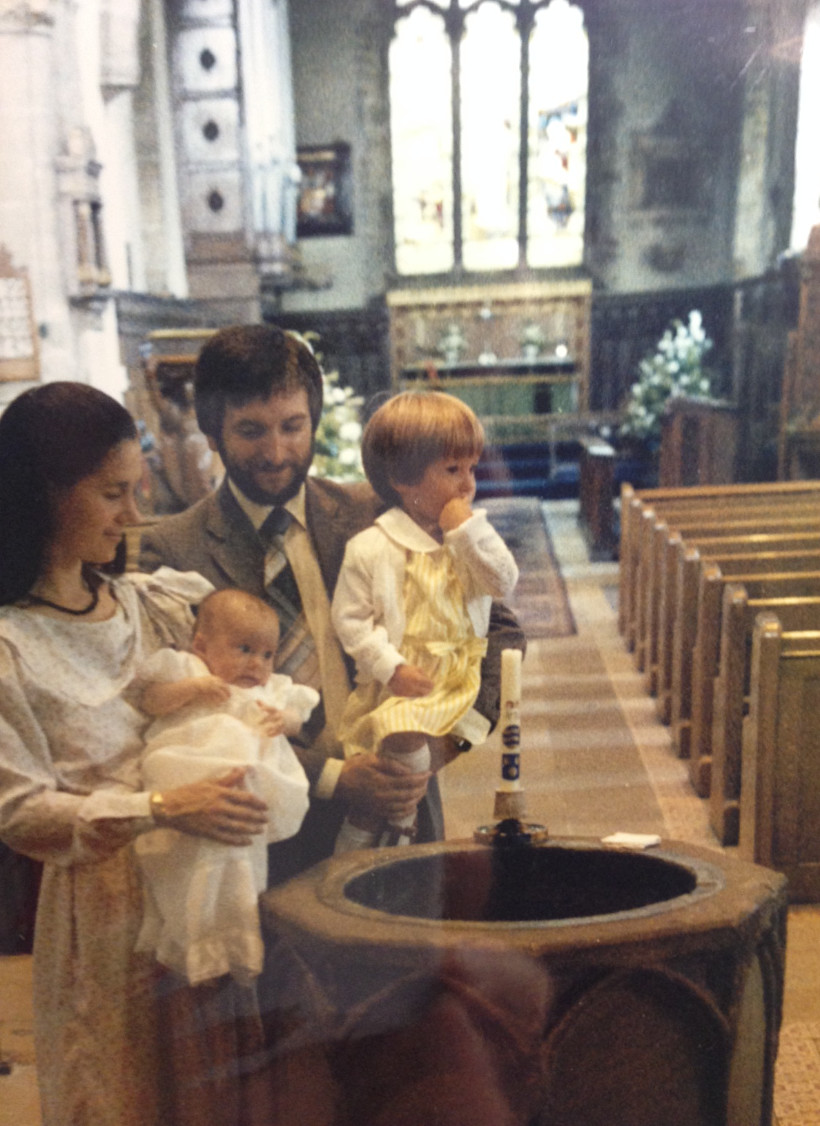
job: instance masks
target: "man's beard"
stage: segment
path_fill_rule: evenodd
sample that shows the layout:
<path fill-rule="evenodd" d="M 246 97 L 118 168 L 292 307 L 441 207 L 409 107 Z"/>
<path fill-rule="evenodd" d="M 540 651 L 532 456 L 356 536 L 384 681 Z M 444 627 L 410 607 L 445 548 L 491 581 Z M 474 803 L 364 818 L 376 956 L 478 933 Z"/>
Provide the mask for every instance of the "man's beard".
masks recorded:
<path fill-rule="evenodd" d="M 297 494 L 308 474 L 313 459 L 314 449 L 312 442 L 309 454 L 303 462 L 289 459 L 276 468 L 289 468 L 292 472 L 291 479 L 285 487 L 275 492 L 263 488 L 256 481 L 253 473 L 225 456 L 225 451 L 219 451 L 228 476 L 244 495 L 252 502 L 263 505 L 281 506 Z"/>

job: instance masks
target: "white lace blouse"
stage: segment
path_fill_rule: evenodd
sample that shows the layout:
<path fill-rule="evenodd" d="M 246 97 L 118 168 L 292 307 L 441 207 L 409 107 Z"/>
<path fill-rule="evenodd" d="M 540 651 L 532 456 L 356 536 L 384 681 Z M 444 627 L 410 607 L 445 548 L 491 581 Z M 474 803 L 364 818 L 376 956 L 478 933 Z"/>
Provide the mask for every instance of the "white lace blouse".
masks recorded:
<path fill-rule="evenodd" d="M 146 719 L 122 694 L 144 656 L 171 640 L 187 644 L 193 620 L 190 608 L 213 587 L 197 574 L 180 574 L 165 567 L 151 576 L 129 575 L 111 582 L 118 609 L 108 621 L 60 620 L 13 606 L 0 607 L 0 837 L 16 850 L 38 859 L 64 865 L 94 861 L 123 845 L 123 836 L 135 836 L 150 826 L 148 793 L 139 791 L 139 762 Z"/>

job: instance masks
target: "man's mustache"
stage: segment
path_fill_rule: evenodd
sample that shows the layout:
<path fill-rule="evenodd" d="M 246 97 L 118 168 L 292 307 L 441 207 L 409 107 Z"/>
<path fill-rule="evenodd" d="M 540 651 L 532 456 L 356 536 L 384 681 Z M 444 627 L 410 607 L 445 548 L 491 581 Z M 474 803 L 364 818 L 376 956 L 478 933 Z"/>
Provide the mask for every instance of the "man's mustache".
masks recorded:
<path fill-rule="evenodd" d="M 249 467 L 255 471 L 261 471 L 265 472 L 270 471 L 277 472 L 286 469 L 298 469 L 300 463 L 290 460 L 279 463 L 274 463 L 266 460 L 262 462 L 252 462 Z"/>

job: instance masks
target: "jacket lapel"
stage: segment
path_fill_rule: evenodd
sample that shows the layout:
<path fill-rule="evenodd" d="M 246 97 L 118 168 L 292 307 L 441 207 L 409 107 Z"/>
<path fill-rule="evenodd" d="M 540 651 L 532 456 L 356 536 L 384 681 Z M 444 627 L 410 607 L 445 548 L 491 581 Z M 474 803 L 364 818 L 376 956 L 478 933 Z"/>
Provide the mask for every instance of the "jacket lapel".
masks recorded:
<path fill-rule="evenodd" d="M 204 548 L 210 555 L 214 565 L 225 577 L 229 584 L 263 596 L 264 557 L 258 538 L 250 522 L 237 503 L 225 480 L 215 495 L 205 527 Z"/>
<path fill-rule="evenodd" d="M 341 565 L 345 547 L 349 534 L 340 515 L 340 506 L 337 499 L 324 490 L 314 478 L 308 477 L 306 481 L 305 508 L 305 515 L 308 532 L 314 546 L 325 586 L 330 595 L 333 592 Z"/>

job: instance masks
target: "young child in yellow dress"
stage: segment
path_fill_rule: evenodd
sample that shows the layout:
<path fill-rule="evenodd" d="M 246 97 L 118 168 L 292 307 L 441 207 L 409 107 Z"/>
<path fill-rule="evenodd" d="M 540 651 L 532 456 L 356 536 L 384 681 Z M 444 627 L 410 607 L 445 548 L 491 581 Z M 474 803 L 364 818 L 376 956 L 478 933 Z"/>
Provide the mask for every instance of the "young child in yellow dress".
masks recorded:
<path fill-rule="evenodd" d="M 473 510 L 476 467 L 484 446 L 483 427 L 473 412 L 461 400 L 441 392 L 406 392 L 389 399 L 372 415 L 362 438 L 362 459 L 370 484 L 391 507 L 348 543 L 332 605 L 332 620 L 344 649 L 356 662 L 357 682 L 341 721 L 340 734 L 346 757 L 369 750 L 398 759 L 416 773 L 431 769 L 430 740 L 455 732 L 474 742 L 465 729 L 480 686 L 480 663 L 486 651 L 491 599 L 505 599 L 512 593 L 519 574 L 514 558 L 481 509 Z M 344 822 L 337 839 L 336 853 L 379 844 L 408 844 L 414 837 L 414 818 L 396 825 Z"/>

